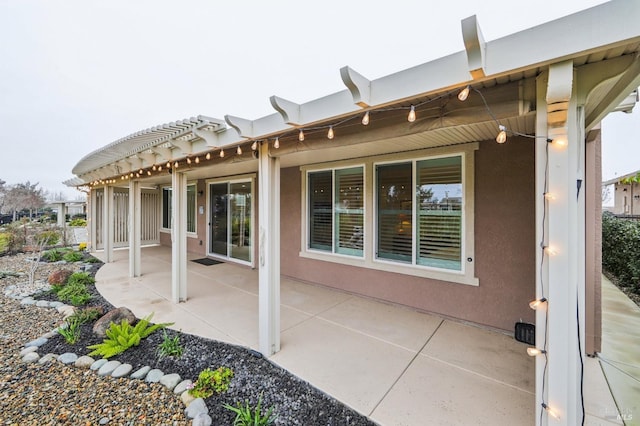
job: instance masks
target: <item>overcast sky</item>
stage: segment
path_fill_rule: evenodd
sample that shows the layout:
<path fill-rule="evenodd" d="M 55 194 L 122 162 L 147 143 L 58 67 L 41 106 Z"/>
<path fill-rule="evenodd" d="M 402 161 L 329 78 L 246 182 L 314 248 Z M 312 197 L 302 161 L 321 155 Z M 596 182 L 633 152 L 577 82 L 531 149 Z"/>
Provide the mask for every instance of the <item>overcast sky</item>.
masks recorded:
<path fill-rule="evenodd" d="M 367 1 L 345 0 L 304 1 L 264 0 L 243 1 L 139 0 L 0 0 L 0 178 L 11 184 L 30 180 L 53 192 L 65 191 L 72 198 L 78 193 L 60 183 L 72 177 L 71 170 L 84 155 L 129 134 L 156 125 L 201 114 L 222 119 L 226 113 L 252 120 L 274 112 L 267 99 L 274 94 L 296 102 L 304 102 L 344 89 L 338 70 L 346 64 L 372 80 L 464 49 L 459 21 L 476 13 L 487 42 L 604 2 L 596 0 L 538 0 L 532 3 L 501 0 L 472 0 L 433 2 L 422 0 Z M 606 179 L 640 169 L 640 106 L 632 115 L 615 113 L 604 122 L 603 174 Z"/>

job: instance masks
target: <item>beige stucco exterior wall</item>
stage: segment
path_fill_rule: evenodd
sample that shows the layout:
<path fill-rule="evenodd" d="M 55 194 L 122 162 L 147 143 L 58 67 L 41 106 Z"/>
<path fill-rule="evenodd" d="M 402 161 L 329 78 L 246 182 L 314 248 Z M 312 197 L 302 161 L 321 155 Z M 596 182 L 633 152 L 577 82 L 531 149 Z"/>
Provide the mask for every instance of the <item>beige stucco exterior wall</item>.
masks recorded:
<path fill-rule="evenodd" d="M 640 215 L 640 184 L 636 183 L 627 184 L 617 183 L 613 186 L 614 206 L 612 211 L 614 214 L 629 215 Z"/>
<path fill-rule="evenodd" d="M 585 350 L 587 354 L 594 354 L 601 351 L 601 328 L 602 324 L 601 307 L 602 247 L 602 226 L 601 217 L 602 213 L 601 166 L 601 131 L 597 129 L 590 132 L 587 138 L 586 151 L 586 181 L 585 190 L 586 200 L 585 234 L 586 256 L 585 265 L 586 269 L 585 286 L 585 335 L 586 339 Z"/>
<path fill-rule="evenodd" d="M 510 331 L 518 320 L 534 322 L 534 314 L 527 304 L 535 297 L 534 156 L 532 140 L 511 138 L 508 144 L 499 145 L 492 141 L 481 142 L 475 158 L 475 184 L 476 276 L 480 283 L 477 287 L 304 258 L 298 256 L 301 249 L 301 173 L 299 167 L 283 169 L 281 183 L 281 237 L 282 275 L 405 305 L 427 311 Z"/>

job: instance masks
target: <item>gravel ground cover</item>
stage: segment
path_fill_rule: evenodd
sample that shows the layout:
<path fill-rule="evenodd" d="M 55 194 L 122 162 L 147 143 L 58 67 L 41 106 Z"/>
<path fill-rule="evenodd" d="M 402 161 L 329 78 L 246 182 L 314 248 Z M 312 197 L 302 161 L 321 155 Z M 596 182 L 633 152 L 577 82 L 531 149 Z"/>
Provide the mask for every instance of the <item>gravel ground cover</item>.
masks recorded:
<path fill-rule="evenodd" d="M 25 342 L 35 339 L 60 324 L 62 317 L 56 310 L 22 305 L 18 301 L 4 297 L 4 288 L 17 284 L 25 278 L 4 277 L 0 282 L 0 425 L 64 424 L 180 425 L 191 423 L 184 415 L 184 406 L 178 395 L 159 384 L 124 378 L 99 377 L 95 372 L 66 366 L 57 361 L 45 365 L 22 363 L 19 354 Z M 205 368 L 230 367 L 235 373 L 227 392 L 209 397 L 205 401 L 214 425 L 231 425 L 235 415 L 221 406 L 225 403 L 233 405 L 247 401 L 255 405 L 262 394 L 263 407 L 273 407 L 277 425 L 376 425 L 372 421 L 359 414 L 251 350 L 171 330 L 166 330 L 170 337 L 178 335 L 184 351 L 180 358 L 158 358 L 157 349 L 163 338 L 163 332 L 159 331 L 144 339 L 140 344 L 111 359 L 131 364 L 134 371 L 146 365 L 159 369 L 166 373 L 177 373 L 184 379 L 196 380 L 199 373 Z M 74 345 L 67 344 L 61 336 L 55 336 L 39 349 L 40 354 L 73 352 L 80 356 L 91 352 L 85 347 L 103 341 L 92 334 L 91 323 L 83 326 L 80 340 Z M 20 265 L 24 264 L 24 255 L 0 257 L 0 271 L 20 271 Z M 92 299 L 88 305 L 102 307 L 107 311 L 113 307 L 91 286 Z M 43 278 L 61 265 L 43 264 L 38 275 Z M 46 300 L 55 300 L 55 295 L 45 294 L 39 297 Z"/>

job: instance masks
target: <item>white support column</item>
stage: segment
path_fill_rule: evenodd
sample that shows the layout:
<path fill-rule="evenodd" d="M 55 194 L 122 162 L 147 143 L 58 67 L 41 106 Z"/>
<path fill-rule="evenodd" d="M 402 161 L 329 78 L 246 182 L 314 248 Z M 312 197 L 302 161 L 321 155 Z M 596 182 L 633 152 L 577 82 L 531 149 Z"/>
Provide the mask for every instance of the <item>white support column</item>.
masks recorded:
<path fill-rule="evenodd" d="M 270 356 L 280 350 L 280 165 L 279 158 L 269 157 L 269 147 L 268 143 L 261 143 L 259 150 L 259 195 L 260 199 L 259 226 L 259 348 L 261 353 L 266 356 Z"/>
<path fill-rule="evenodd" d="M 187 225 L 186 221 L 187 213 L 187 182 L 186 175 L 174 169 L 172 175 L 172 214 L 171 225 L 172 247 L 172 299 L 174 303 L 183 302 L 187 300 Z"/>
<path fill-rule="evenodd" d="M 60 228 L 64 228 L 66 223 L 66 204 L 63 202 L 59 202 L 61 203 L 57 203 L 58 207 L 57 224 Z"/>
<path fill-rule="evenodd" d="M 97 249 L 97 215 L 99 210 L 97 204 L 96 188 L 91 188 L 87 198 L 87 206 L 88 230 L 89 240 L 88 244 L 88 248 L 91 252 L 95 252 Z"/>
<path fill-rule="evenodd" d="M 141 274 L 141 190 L 140 181 L 132 179 L 129 182 L 129 233 L 128 237 L 129 243 L 129 277 L 139 277 Z"/>
<path fill-rule="evenodd" d="M 114 194 L 113 187 L 106 185 L 104 187 L 103 201 L 102 218 L 104 258 L 105 263 L 109 263 L 113 261 L 113 251 L 114 229 L 114 199 L 113 201 Z"/>
<path fill-rule="evenodd" d="M 545 297 L 548 301 L 536 311 L 536 347 L 546 350 L 546 354 L 538 355 L 536 365 L 536 425 L 571 425 L 580 424 L 582 416 L 581 399 L 581 358 L 584 354 L 585 220 L 584 174 L 585 149 L 584 130 L 584 115 L 576 100 L 573 64 L 569 61 L 552 65 L 549 71 L 538 78 L 537 100 L 536 157 L 536 222 L 538 242 L 548 250 L 537 247 L 537 265 L 543 265 L 542 269 L 537 267 L 537 298 Z M 544 190 L 553 196 L 545 201 Z M 548 144 L 544 138 L 553 139 L 553 143 Z M 550 410 L 543 409 L 543 403 L 547 405 Z M 554 419 L 550 412 L 558 416 Z"/>

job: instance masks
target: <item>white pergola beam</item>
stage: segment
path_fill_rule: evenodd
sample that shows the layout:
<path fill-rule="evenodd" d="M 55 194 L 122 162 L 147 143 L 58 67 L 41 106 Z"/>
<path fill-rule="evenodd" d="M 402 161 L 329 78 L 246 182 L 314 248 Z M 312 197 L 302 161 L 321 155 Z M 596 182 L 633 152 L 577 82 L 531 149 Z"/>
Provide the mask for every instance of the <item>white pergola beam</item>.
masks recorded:
<path fill-rule="evenodd" d="M 176 139 L 172 139 L 170 143 L 174 146 L 178 148 L 182 153 L 187 155 L 192 153 L 192 142 L 187 140 Z"/>
<path fill-rule="evenodd" d="M 340 74 L 343 82 L 350 92 L 353 99 L 353 103 L 363 108 L 369 107 L 372 103 L 371 100 L 371 81 L 360 74 L 348 66 L 346 66 L 340 69 Z"/>
<path fill-rule="evenodd" d="M 174 170 L 172 174 L 172 210 L 171 227 L 172 249 L 172 300 L 174 303 L 185 302 L 187 299 L 187 178 L 185 173 Z"/>
<path fill-rule="evenodd" d="M 201 129 L 194 129 L 193 132 L 195 135 L 204 140 L 207 146 L 212 147 L 219 147 L 220 143 L 218 133 L 218 131 L 213 130 L 209 130 L 205 128 Z"/>
<path fill-rule="evenodd" d="M 486 44 L 477 19 L 476 15 L 466 18 L 461 21 L 462 33 L 468 62 L 469 72 L 474 80 L 480 79 L 486 77 L 485 68 L 485 56 Z"/>
<path fill-rule="evenodd" d="M 258 172 L 260 204 L 259 223 L 259 348 L 261 353 L 266 356 L 270 356 L 280 350 L 280 163 L 279 158 L 269 157 L 269 143 L 261 143 L 259 149 L 259 168 Z"/>
<path fill-rule="evenodd" d="M 139 180 L 131 179 L 129 182 L 129 243 L 129 277 L 139 277 L 141 274 L 141 225 L 142 221 L 141 214 L 141 185 Z"/>
<path fill-rule="evenodd" d="M 270 97 L 270 102 L 273 108 L 281 115 L 284 122 L 289 125 L 296 126 L 302 124 L 301 116 L 300 111 L 300 104 L 295 103 L 276 96 L 275 95 Z"/>
<path fill-rule="evenodd" d="M 152 151 L 159 156 L 164 161 L 171 161 L 173 158 L 172 150 L 168 148 L 162 147 L 154 147 L 153 146 Z"/>
<path fill-rule="evenodd" d="M 253 121 L 242 118 L 229 115 L 225 115 L 225 120 L 229 126 L 236 130 L 240 137 L 245 138 L 253 138 Z"/>

